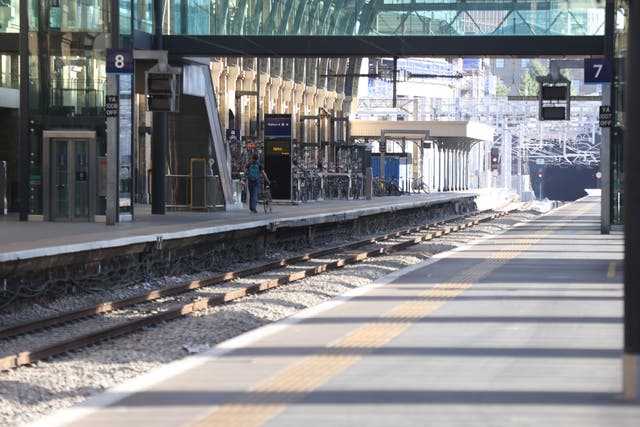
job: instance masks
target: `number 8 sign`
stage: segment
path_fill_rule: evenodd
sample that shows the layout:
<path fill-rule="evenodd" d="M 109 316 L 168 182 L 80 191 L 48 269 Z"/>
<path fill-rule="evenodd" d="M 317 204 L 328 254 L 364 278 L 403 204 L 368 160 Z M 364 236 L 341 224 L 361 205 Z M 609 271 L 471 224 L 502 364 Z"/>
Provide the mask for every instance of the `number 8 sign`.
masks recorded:
<path fill-rule="evenodd" d="M 134 74 L 134 68 L 133 49 L 116 49 L 108 48 L 106 51 L 106 74 Z"/>

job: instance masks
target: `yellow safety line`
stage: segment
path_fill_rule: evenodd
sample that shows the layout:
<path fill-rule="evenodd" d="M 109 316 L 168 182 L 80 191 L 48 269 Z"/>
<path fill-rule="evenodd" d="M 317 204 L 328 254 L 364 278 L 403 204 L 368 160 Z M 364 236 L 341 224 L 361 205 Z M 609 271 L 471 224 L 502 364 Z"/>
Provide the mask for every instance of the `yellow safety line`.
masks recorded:
<path fill-rule="evenodd" d="M 615 278 L 616 272 L 616 263 L 617 262 L 614 261 L 610 262 L 607 277 L 610 278 Z"/>
<path fill-rule="evenodd" d="M 380 317 L 380 321 L 367 324 L 328 347 L 320 354 L 304 358 L 298 363 L 283 370 L 245 394 L 233 402 L 219 406 L 204 418 L 196 422 L 192 427 L 256 427 L 262 425 L 284 410 L 288 404 L 313 391 L 334 376 L 359 360 L 365 355 L 399 335 L 416 321 L 423 318 L 453 298 L 526 249 L 550 232 L 545 233 L 535 232 L 536 238 L 524 239 L 490 256 L 483 262 L 469 270 L 458 273 L 448 281 L 437 285 L 421 294 L 417 299 L 401 304 Z"/>
<path fill-rule="evenodd" d="M 378 348 L 407 329 L 411 324 L 444 304 L 448 298 L 454 297 L 471 285 L 467 284 L 456 284 L 456 289 L 452 289 L 452 283 L 447 283 L 447 289 L 435 288 L 424 293 L 420 299 L 408 302 L 399 306 L 382 316 L 379 322 L 367 324 L 330 346 L 321 354 L 305 358 L 299 363 L 283 371 L 252 390 L 237 401 L 220 407 L 194 426 L 198 427 L 229 426 L 259 426 L 275 416 L 286 408 L 287 404 L 299 399 L 301 395 L 309 393 L 374 349 Z M 271 393 L 277 396 L 277 404 L 265 403 Z"/>

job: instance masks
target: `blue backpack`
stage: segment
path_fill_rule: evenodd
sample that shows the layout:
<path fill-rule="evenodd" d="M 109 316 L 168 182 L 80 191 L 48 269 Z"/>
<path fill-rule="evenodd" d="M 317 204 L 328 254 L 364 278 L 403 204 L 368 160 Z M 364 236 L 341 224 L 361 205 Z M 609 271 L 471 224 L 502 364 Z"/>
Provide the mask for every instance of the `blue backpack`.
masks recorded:
<path fill-rule="evenodd" d="M 249 164 L 248 169 L 248 179 L 252 181 L 258 181 L 260 178 L 260 167 L 259 163 L 254 162 Z"/>

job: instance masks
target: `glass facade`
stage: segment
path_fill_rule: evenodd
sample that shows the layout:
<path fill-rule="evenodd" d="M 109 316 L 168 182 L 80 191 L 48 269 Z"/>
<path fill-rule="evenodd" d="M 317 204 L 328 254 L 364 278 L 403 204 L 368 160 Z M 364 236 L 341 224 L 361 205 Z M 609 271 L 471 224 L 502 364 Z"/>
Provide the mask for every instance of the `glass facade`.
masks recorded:
<path fill-rule="evenodd" d="M 19 55 L 15 54 L 0 54 L 0 87 L 18 89 L 19 87 Z"/>
<path fill-rule="evenodd" d="M 311 2 L 304 0 L 252 1 L 245 0 L 175 0 L 167 2 L 165 34 L 218 35 L 395 35 L 541 35 L 545 34 L 586 35 L 603 34 L 603 2 L 591 1 L 571 2 L 570 9 L 567 1 L 437 1 L 389 1 L 365 2 L 342 0 Z M 37 28 L 41 18 L 48 20 L 51 27 L 74 31 L 102 28 L 107 7 L 102 0 L 79 2 L 75 0 L 51 0 L 49 12 L 44 15 L 30 14 L 30 28 Z M 143 32 L 152 32 L 152 0 L 137 1 L 123 0 L 120 4 L 120 34 L 131 34 L 132 27 Z M 0 3 L 0 32 L 19 32 L 19 0 L 10 0 Z M 36 2 L 32 2 L 33 9 L 39 9 Z"/>
<path fill-rule="evenodd" d="M 19 4 L 21 0 L 4 0 L 0 2 L 0 33 L 19 33 L 20 27 L 19 23 L 20 9 Z"/>
<path fill-rule="evenodd" d="M 108 9 L 106 0 L 62 0 L 44 1 L 30 1 L 29 66 L 29 110 L 30 124 L 29 128 L 31 181 L 30 186 L 29 214 L 39 215 L 43 214 L 41 181 L 42 159 L 42 129 L 91 129 L 97 131 L 97 155 L 104 155 L 105 150 L 104 137 L 105 130 L 104 107 L 106 83 L 104 45 L 108 22 Z"/>
<path fill-rule="evenodd" d="M 588 36 L 604 34 L 604 2 L 596 0 L 573 1 L 497 0 L 489 2 L 477 0 L 248 0 L 165 0 L 162 28 L 164 35 L 236 35 L 332 36 L 336 35 L 383 36 L 526 36 L 553 35 Z M 111 0 L 28 0 L 29 41 L 28 46 L 29 150 L 30 183 L 29 214 L 42 214 L 41 159 L 43 129 L 91 129 L 96 131 L 96 155 L 105 156 L 105 100 L 106 90 L 105 53 L 111 25 Z M 121 47 L 133 47 L 133 31 L 153 33 L 153 0 L 119 0 L 119 28 Z M 119 186 L 121 194 L 131 201 L 133 152 L 129 143 L 121 143 L 119 157 Z M 19 0 L 1 0 L 0 5 L 0 32 L 19 33 Z M 19 55 L 0 53 L 0 86 L 18 88 Z M 120 96 L 121 110 L 133 116 L 133 81 L 121 81 Z M 120 138 L 133 139 L 132 118 L 128 126 L 120 119 Z M 281 76 L 286 79 L 292 64 L 304 64 L 305 58 L 282 62 Z M 614 138 L 612 160 L 621 159 L 621 145 Z M 616 84 L 618 93 L 623 89 L 622 68 L 618 67 Z M 97 200 L 97 215 L 104 214 L 105 200 Z M 131 207 L 121 202 L 121 214 L 131 213 Z M 324 88 L 325 80 L 306 82 Z M 621 165 L 613 172 L 621 177 Z M 622 181 L 613 177 L 614 187 Z M 303 77 L 296 75 L 292 77 L 297 82 Z M 615 131 L 621 135 L 622 123 Z"/>
<path fill-rule="evenodd" d="M 139 0 L 135 6 L 134 15 L 135 29 L 145 32 L 149 33 L 153 33 L 153 4 L 152 0 Z"/>
<path fill-rule="evenodd" d="M 120 0 L 120 35 L 129 35 L 133 33 L 132 28 L 136 30 L 148 33 L 153 33 L 153 4 L 152 0 L 134 0 L 132 6 L 132 0 Z"/>
<path fill-rule="evenodd" d="M 336 35 L 415 36 L 496 35 L 604 35 L 604 2 L 595 0 L 573 1 L 524 1 L 436 0 L 388 0 L 374 1 L 334 0 L 314 2 L 303 0 L 168 0 L 165 17 L 168 24 L 164 28 L 165 34 L 196 35 L 321 35 L 325 36 Z"/>
<path fill-rule="evenodd" d="M 551 1 L 521 0 L 517 1 L 451 0 L 385 0 L 381 1 L 335 0 L 312 2 L 305 0 L 167 0 L 163 30 L 167 34 L 212 35 L 390 35 L 422 35 L 439 36 L 474 35 L 602 35 L 604 31 L 604 2 L 596 0 L 572 1 L 561 0 Z M 30 0 L 29 27 L 37 30 L 41 19 L 48 21 L 48 26 L 66 31 L 102 31 L 110 5 L 103 0 L 52 0 L 45 2 Z M 149 33 L 153 31 L 153 0 L 120 0 L 120 34 L 131 34 L 131 28 Z M 0 32 L 19 32 L 19 0 L 0 0 Z"/>

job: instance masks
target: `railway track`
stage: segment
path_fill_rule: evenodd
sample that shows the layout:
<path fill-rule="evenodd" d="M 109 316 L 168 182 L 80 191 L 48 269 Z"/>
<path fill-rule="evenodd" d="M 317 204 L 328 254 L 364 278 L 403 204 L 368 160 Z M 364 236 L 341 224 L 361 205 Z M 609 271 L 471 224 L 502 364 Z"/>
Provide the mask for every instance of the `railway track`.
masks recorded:
<path fill-rule="evenodd" d="M 9 370 L 128 333 L 191 313 L 217 306 L 254 294 L 370 258 L 403 250 L 408 247 L 468 228 L 483 222 L 504 216 L 509 212 L 480 212 L 474 215 L 456 217 L 405 230 L 334 247 L 327 248 L 237 271 L 220 274 L 207 279 L 194 281 L 120 300 L 112 301 L 51 317 L 0 329 L 0 339 L 5 350 L 0 356 L 0 371 Z"/>

